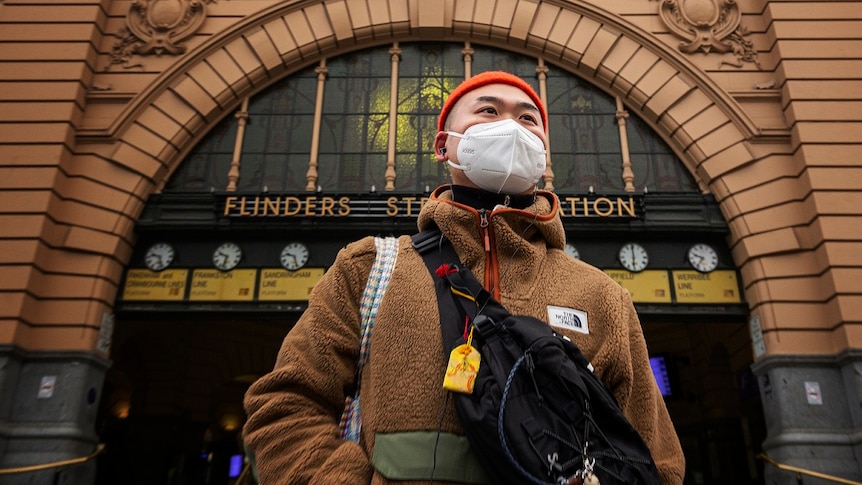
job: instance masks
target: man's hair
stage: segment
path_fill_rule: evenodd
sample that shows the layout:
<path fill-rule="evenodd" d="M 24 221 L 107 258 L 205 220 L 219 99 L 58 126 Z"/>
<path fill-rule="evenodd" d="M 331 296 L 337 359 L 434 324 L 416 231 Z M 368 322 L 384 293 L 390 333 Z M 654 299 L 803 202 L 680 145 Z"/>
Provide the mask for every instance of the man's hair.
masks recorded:
<path fill-rule="evenodd" d="M 464 81 L 451 92 L 443 105 L 438 122 L 438 131 L 445 131 L 446 123 L 448 117 L 457 101 L 466 94 L 471 91 L 480 87 L 491 84 L 507 84 L 518 88 L 528 95 L 535 104 L 539 111 L 542 119 L 543 127 L 547 130 L 548 126 L 547 113 L 540 97 L 529 84 L 519 77 L 509 73 L 501 71 L 487 71 L 476 75 Z"/>

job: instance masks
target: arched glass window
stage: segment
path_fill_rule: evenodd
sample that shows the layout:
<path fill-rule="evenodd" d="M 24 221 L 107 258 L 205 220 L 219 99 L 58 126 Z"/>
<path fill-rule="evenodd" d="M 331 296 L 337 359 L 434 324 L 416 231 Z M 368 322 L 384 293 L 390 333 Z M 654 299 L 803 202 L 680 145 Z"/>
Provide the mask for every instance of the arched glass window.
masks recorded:
<path fill-rule="evenodd" d="M 639 190 L 647 186 L 650 191 L 663 192 L 698 192 L 697 184 L 678 158 L 664 141 L 641 119 L 636 116 L 630 116 L 627 120 L 627 137 L 631 155 L 632 169 L 635 176 L 634 184 Z"/>
<path fill-rule="evenodd" d="M 387 142 L 389 130 L 390 64 L 386 47 L 352 53 L 335 58 L 328 62 L 320 134 L 319 162 L 318 169 L 319 175 L 318 184 L 330 190 L 358 192 L 366 190 L 372 185 L 383 186 L 387 152 Z"/>
<path fill-rule="evenodd" d="M 315 108 L 315 89 L 317 77 L 313 69 L 306 69 L 280 83 L 276 89 L 272 89 L 251 99 L 248 108 L 248 121 L 243 139 L 243 147 L 239 169 L 238 191 L 256 192 L 261 190 L 276 191 L 300 191 L 305 189 L 306 173 L 310 152 L 309 141 L 312 133 Z M 237 124 L 237 119 L 226 119 L 223 123 Z"/>
<path fill-rule="evenodd" d="M 438 114 L 446 96 L 465 78 L 465 74 L 499 69 L 521 76 L 539 92 L 544 82 L 549 119 L 550 175 L 543 185 L 560 193 L 617 193 L 629 191 L 698 192 L 697 184 L 668 146 L 641 118 L 621 110 L 619 100 L 572 74 L 528 56 L 489 47 L 454 43 L 413 43 L 372 48 L 324 60 L 273 85 L 250 100 L 243 136 L 236 117 L 226 118 L 191 152 L 164 189 L 171 192 L 193 192 L 234 190 L 242 192 L 295 192 L 319 189 L 332 193 L 382 190 L 421 193 L 448 180 L 448 167 L 435 161 L 433 146 Z M 233 189 L 227 175 L 231 169 L 240 176 Z M 630 161 L 631 174 L 626 181 L 622 173 Z M 323 96 L 319 114 L 315 113 L 317 96 Z M 621 141 L 621 133 L 626 135 L 627 149 Z M 241 152 L 234 153 L 234 146 L 242 146 Z"/>
<path fill-rule="evenodd" d="M 495 70 L 505 71 L 516 75 L 522 78 L 531 85 L 539 93 L 539 86 L 536 77 L 537 59 L 512 52 L 478 45 L 473 45 L 472 66 L 472 74 Z"/>
<path fill-rule="evenodd" d="M 164 190 L 168 192 L 208 192 L 217 188 L 223 189 L 229 183 L 227 178 L 237 133 L 237 124 L 235 119 L 226 119 L 217 125 L 194 149 L 178 168 Z"/>
<path fill-rule="evenodd" d="M 621 164 L 622 156 L 619 132 L 615 118 L 616 106 L 612 97 L 590 85 L 581 79 L 549 65 L 547 106 L 549 118 L 549 136 L 551 147 L 555 190 L 562 192 L 585 192 L 591 187 L 598 193 L 619 192 L 624 190 Z"/>
<path fill-rule="evenodd" d="M 422 193 L 426 186 L 433 188 L 447 179 L 448 170 L 445 165 L 437 162 L 433 152 L 433 143 L 437 130 L 438 116 L 445 98 L 464 78 L 463 46 L 456 44 L 423 43 L 403 45 L 398 70 L 398 96 L 395 165 L 397 177 L 395 189 Z"/>

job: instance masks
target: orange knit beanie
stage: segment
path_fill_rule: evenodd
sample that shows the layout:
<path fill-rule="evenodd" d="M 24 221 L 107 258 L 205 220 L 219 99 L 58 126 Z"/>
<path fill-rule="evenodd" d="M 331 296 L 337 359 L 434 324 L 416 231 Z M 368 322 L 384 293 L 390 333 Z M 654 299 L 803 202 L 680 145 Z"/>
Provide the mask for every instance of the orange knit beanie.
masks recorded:
<path fill-rule="evenodd" d="M 438 131 L 444 131 L 444 127 L 446 119 L 455 103 L 468 92 L 480 87 L 491 84 L 506 84 L 517 87 L 527 94 L 533 101 L 539 109 L 543 124 L 544 129 L 547 130 L 548 126 L 547 115 L 545 108 L 540 98 L 530 85 L 521 78 L 509 73 L 501 71 L 488 71 L 476 75 L 464 81 L 452 91 L 442 107 L 438 122 Z"/>

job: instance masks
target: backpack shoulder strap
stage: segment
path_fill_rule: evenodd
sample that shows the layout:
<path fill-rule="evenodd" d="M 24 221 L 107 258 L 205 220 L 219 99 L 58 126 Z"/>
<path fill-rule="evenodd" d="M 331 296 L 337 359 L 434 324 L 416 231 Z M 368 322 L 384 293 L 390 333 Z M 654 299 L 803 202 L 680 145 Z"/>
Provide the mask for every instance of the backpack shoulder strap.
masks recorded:
<path fill-rule="evenodd" d="M 435 225 L 430 228 L 422 231 L 411 236 L 413 246 L 422 256 L 425 264 L 433 276 L 440 264 L 460 265 L 460 260 L 449 241 Z M 439 257 L 437 258 L 433 257 L 436 253 Z"/>
<path fill-rule="evenodd" d="M 360 393 L 362 370 L 369 354 L 373 327 L 379 305 L 386 291 L 397 258 L 398 248 L 397 237 L 375 237 L 376 252 L 375 259 L 369 274 L 360 304 L 361 329 L 360 334 L 360 350 L 356 373 L 356 389 L 354 395 L 346 398 L 345 405 L 339 425 L 341 431 L 342 439 L 358 442 L 361 428 L 360 413 Z"/>
<path fill-rule="evenodd" d="M 479 319 L 474 320 L 478 311 L 501 321 L 510 314 L 503 306 L 492 298 L 490 294 L 468 269 L 461 266 L 460 260 L 453 246 L 437 227 L 433 227 L 412 236 L 413 246 L 422 256 L 435 284 L 440 317 L 444 348 L 449 353 L 463 338 L 466 320 L 469 319 L 482 334 L 489 335 L 493 330 L 487 320 Z M 438 270 L 443 265 L 449 265 L 454 270 L 443 276 L 438 275 Z M 456 296 L 455 290 L 462 294 L 467 294 L 473 297 L 472 301 Z"/>
<path fill-rule="evenodd" d="M 460 265 L 460 260 L 451 244 L 437 227 L 433 226 L 412 236 L 412 245 L 422 257 L 431 275 L 437 296 L 444 350 L 448 353 L 455 347 L 462 334 L 458 327 L 458 322 L 463 322 L 466 316 L 461 307 L 455 301 L 448 286 L 444 280 L 436 276 L 436 271 L 442 264 Z"/>
<path fill-rule="evenodd" d="M 414 248 L 421 254 L 428 269 L 435 281 L 443 279 L 449 280 L 447 283 L 455 288 L 467 293 L 483 304 L 490 295 L 468 269 L 462 266 L 459 258 L 453 246 L 436 226 L 412 236 Z M 445 278 L 438 275 L 438 269 L 443 265 L 447 265 L 451 268 Z M 450 293 L 448 287 L 445 292 Z"/>

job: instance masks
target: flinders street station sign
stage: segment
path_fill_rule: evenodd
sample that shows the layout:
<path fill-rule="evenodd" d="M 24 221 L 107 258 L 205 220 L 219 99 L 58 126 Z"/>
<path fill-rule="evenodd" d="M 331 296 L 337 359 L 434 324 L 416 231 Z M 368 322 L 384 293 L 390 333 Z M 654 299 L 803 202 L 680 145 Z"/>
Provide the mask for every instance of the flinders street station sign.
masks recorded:
<path fill-rule="evenodd" d="M 376 194 L 326 195 L 319 194 L 301 195 L 258 194 L 254 195 L 220 195 L 218 205 L 220 217 L 235 218 L 349 218 L 378 217 L 416 217 L 427 200 L 429 196 Z M 565 218 L 639 218 L 643 211 L 643 195 L 607 196 L 579 195 L 560 195 L 561 209 L 561 216 Z"/>

